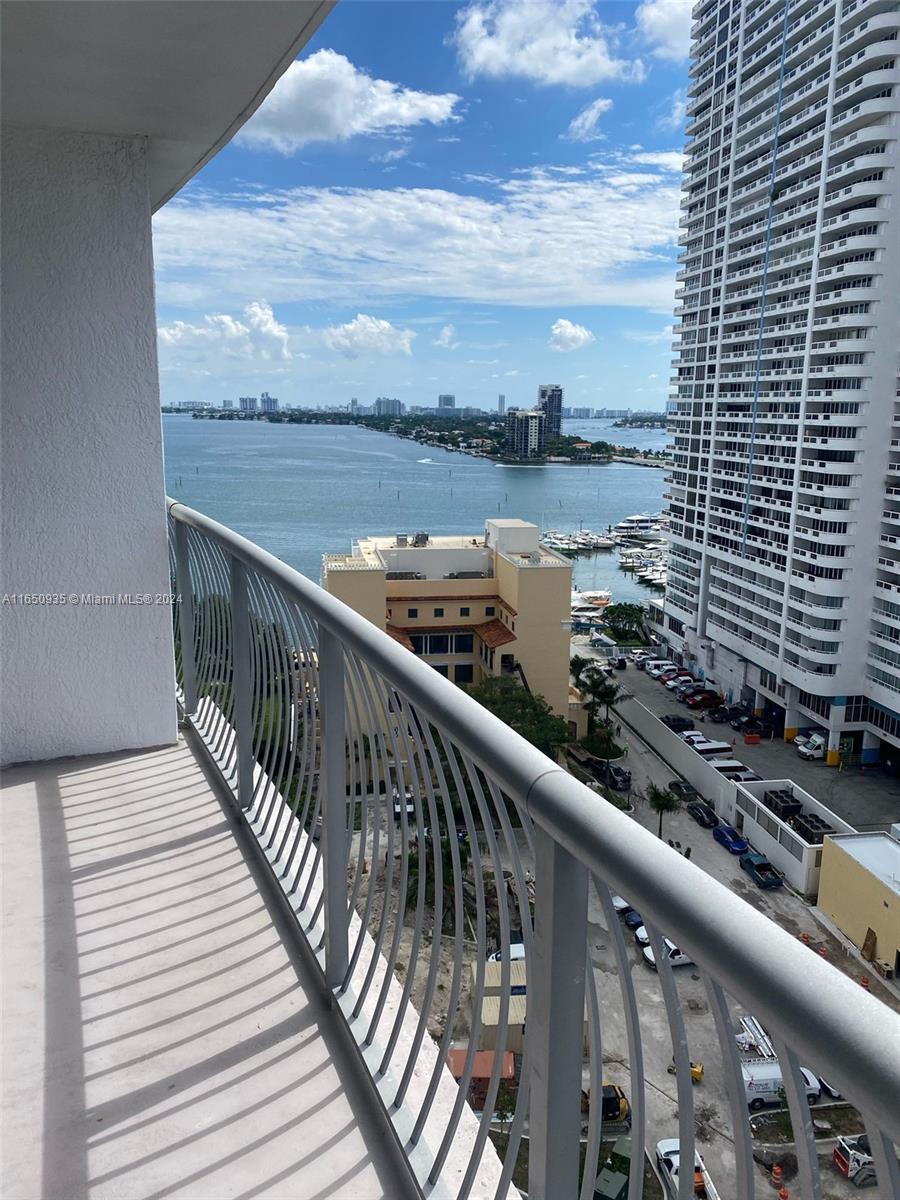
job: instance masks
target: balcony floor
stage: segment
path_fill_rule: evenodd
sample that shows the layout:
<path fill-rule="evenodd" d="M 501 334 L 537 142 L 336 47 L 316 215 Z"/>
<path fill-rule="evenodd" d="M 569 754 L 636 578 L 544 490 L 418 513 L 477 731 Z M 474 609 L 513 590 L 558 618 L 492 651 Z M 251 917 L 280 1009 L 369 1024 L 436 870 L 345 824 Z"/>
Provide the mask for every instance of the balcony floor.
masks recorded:
<path fill-rule="evenodd" d="M 172 748 L 20 766 L 5 772 L 3 795 L 3 1080 L 4 1141 L 2 1194 L 14 1200 L 130 1200 L 171 1197 L 211 1200 L 276 1197 L 298 1200 L 356 1200 L 409 1194 L 376 1114 L 357 1082 L 352 1061 L 304 959 L 293 946 L 236 828 L 188 746 L 182 741 Z"/>

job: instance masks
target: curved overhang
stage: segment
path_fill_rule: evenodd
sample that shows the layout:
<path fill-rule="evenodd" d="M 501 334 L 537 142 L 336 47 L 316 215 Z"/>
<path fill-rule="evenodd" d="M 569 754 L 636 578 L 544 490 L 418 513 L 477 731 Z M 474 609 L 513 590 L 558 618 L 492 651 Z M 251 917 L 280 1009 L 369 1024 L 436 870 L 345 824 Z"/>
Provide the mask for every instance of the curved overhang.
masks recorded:
<path fill-rule="evenodd" d="M 2 119 L 14 125 L 74 132 L 147 137 L 151 207 L 155 211 L 172 197 L 229 141 L 254 112 L 327 15 L 337 0 L 11 0 L 4 0 L 2 14 Z"/>

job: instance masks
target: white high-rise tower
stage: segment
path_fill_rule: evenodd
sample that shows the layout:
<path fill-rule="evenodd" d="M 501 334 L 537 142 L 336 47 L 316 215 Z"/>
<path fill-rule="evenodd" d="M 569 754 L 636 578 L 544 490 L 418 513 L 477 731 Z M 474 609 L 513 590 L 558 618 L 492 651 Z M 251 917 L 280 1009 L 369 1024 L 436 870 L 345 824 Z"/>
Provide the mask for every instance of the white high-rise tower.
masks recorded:
<path fill-rule="evenodd" d="M 674 374 L 669 410 L 675 457 L 670 489 L 673 541 L 665 608 L 665 633 L 673 650 L 727 693 L 785 718 L 786 732 L 814 723 L 828 730 L 828 762 L 846 755 L 900 762 L 900 408 L 897 377 L 900 303 L 900 186 L 897 181 L 900 128 L 900 12 L 889 0 L 706 0 L 694 7 Z"/>

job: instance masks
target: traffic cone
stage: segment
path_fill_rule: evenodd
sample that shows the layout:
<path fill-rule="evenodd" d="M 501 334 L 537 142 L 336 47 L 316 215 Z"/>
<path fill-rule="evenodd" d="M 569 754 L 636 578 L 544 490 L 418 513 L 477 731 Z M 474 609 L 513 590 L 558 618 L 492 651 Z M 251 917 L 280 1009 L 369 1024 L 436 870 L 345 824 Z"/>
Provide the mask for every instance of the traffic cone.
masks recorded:
<path fill-rule="evenodd" d="M 860 982 L 864 990 L 870 991 L 870 981 L 868 975 L 863 975 Z"/>
<path fill-rule="evenodd" d="M 819 947 L 818 953 L 820 957 L 827 960 L 827 954 L 826 949 L 824 945 Z"/>
<path fill-rule="evenodd" d="M 774 1189 L 783 1189 L 783 1169 L 781 1165 L 777 1163 L 772 1166 L 771 1184 Z"/>
<path fill-rule="evenodd" d="M 803 943 L 803 944 L 809 946 L 811 938 L 809 933 L 805 932 L 800 935 L 800 939 Z"/>
<path fill-rule="evenodd" d="M 782 1187 L 778 1193 L 778 1200 L 789 1200 L 789 1194 L 786 1188 Z"/>

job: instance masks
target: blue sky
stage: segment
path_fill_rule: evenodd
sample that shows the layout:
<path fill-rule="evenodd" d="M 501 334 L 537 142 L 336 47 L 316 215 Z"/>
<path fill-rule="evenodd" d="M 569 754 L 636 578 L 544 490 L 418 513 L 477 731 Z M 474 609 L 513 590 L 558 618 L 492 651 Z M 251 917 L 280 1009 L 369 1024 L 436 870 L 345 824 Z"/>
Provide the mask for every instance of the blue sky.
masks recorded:
<path fill-rule="evenodd" d="M 233 399 L 266 390 L 290 404 L 369 402 L 377 395 L 398 396 L 407 403 L 435 404 L 438 392 L 455 392 L 458 403 L 493 407 L 501 391 L 509 404 L 531 404 L 540 382 L 562 382 L 569 404 L 662 409 L 667 395 L 690 9 L 688 0 L 595 3 L 591 0 L 476 0 L 460 5 L 439 0 L 342 0 L 244 129 L 155 220 L 162 401 Z"/>

